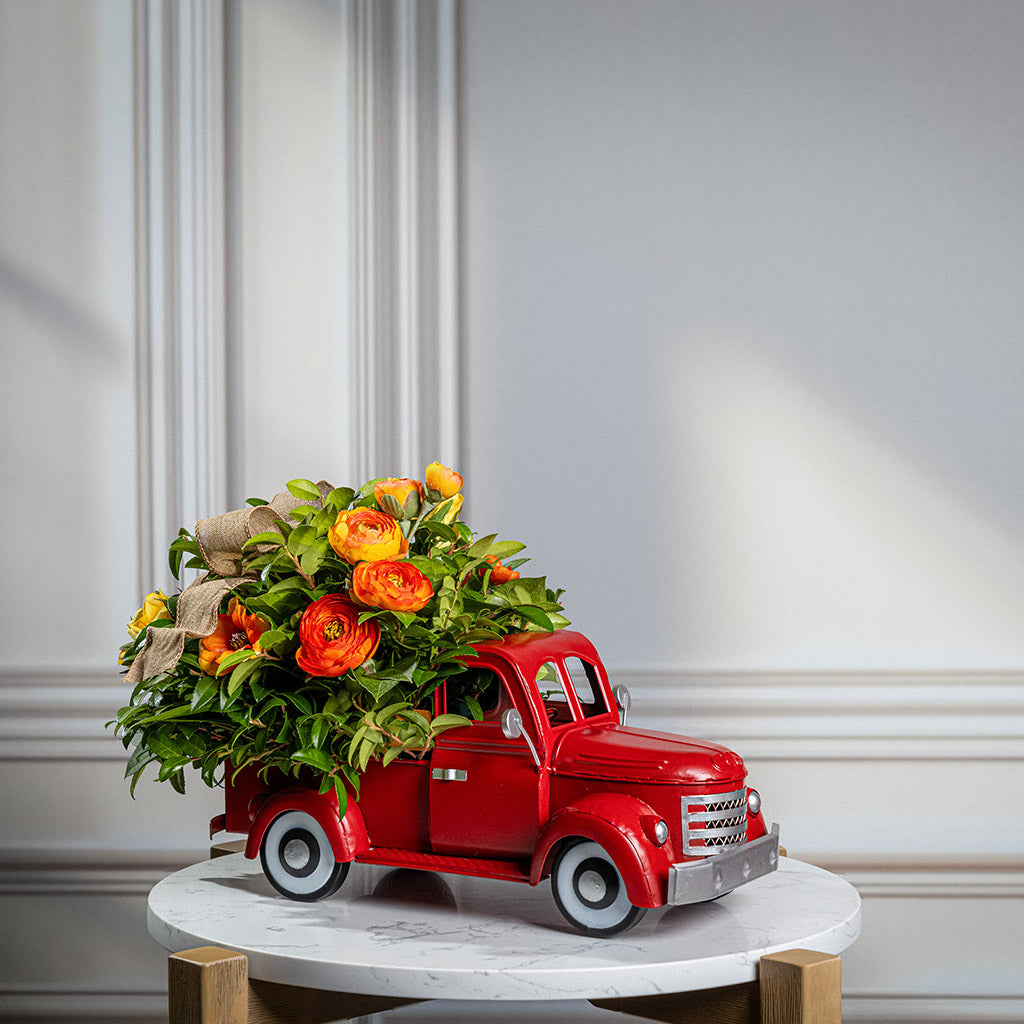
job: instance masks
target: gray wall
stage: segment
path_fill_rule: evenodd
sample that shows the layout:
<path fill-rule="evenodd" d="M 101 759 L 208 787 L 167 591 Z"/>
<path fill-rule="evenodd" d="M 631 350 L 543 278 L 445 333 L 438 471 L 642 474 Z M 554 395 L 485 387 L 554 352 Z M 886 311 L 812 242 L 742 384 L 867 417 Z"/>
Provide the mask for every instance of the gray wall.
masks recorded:
<path fill-rule="evenodd" d="M 640 723 L 724 740 L 742 752 L 791 853 L 847 875 L 865 895 L 864 936 L 843 960 L 848 1020 L 986 1021 L 1023 1016 L 1024 837 L 1014 810 L 1024 802 L 1024 610 L 1022 256 L 1024 229 L 1024 11 L 1017 3 L 782 4 L 610 2 L 317 3 L 289 0 L 178 4 L 190 30 L 170 39 L 160 3 L 7 1 L 0 8 L 0 324 L 4 397 L 4 618 L 0 662 L 0 1018 L 159 1020 L 165 959 L 144 931 L 144 892 L 163 873 L 200 855 L 217 793 L 174 794 L 148 784 L 129 802 L 119 746 L 101 728 L 124 697 L 111 663 L 132 610 L 155 584 L 171 530 L 301 474 L 352 483 L 364 473 L 419 474 L 425 455 L 457 462 L 466 478 L 468 522 L 528 542 L 534 568 L 565 589 L 569 617 L 596 641 L 614 678 L 631 686 Z M 466 1008 L 399 1010 L 395 1020 L 479 1019 Z"/>

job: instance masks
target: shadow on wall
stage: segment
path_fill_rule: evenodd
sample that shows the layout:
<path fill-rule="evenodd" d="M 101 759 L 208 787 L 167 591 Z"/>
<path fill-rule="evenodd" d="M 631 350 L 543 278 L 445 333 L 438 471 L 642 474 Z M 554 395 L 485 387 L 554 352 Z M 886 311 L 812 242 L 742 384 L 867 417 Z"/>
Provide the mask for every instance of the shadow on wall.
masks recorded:
<path fill-rule="evenodd" d="M 91 310 L 76 301 L 52 283 L 15 265 L 10 261 L 0 258 L 0 306 L 15 307 L 33 322 L 36 330 L 43 332 L 63 346 L 81 352 L 85 349 L 91 362 L 99 361 L 108 366 L 119 366 L 123 358 L 124 345 L 115 326 L 105 322 Z"/>

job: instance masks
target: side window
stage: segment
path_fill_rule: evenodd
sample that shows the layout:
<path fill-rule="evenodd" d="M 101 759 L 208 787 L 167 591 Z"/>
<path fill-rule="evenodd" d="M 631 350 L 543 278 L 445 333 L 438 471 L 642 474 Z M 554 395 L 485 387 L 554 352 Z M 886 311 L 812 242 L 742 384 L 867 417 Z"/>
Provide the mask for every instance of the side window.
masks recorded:
<path fill-rule="evenodd" d="M 572 712 L 566 695 L 563 689 L 560 677 L 554 663 L 549 662 L 542 665 L 538 671 L 536 678 L 537 687 L 543 701 L 549 722 L 553 725 L 559 725 L 572 721 Z"/>
<path fill-rule="evenodd" d="M 581 659 L 573 657 L 566 659 L 566 664 L 572 684 L 579 700 L 584 717 L 590 717 L 601 714 L 609 710 L 603 697 L 598 681 L 595 667 Z"/>
<path fill-rule="evenodd" d="M 505 708 L 510 705 L 500 678 L 493 670 L 482 668 L 471 668 L 453 677 L 448 681 L 448 711 L 476 720 L 482 714 L 483 721 L 497 721 Z"/>

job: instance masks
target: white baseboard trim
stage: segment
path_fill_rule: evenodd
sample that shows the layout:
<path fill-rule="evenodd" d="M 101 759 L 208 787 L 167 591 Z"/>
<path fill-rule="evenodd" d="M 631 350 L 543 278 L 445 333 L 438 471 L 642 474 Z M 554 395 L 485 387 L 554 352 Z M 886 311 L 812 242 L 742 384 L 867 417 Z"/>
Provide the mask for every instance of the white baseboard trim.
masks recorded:
<path fill-rule="evenodd" d="M 20 1024 L 26 1022 L 52 1024 L 69 1024 L 88 1021 L 111 1022 L 124 1022 L 132 1024 L 167 1024 L 167 992 L 78 992 L 43 989 L 8 989 L 0 986 L 0 1020 L 7 1024 Z"/>
<path fill-rule="evenodd" d="M 7 990 L 0 988 L 0 1020 L 7 1024 L 31 1023 L 66 1024 L 82 1021 L 131 1022 L 135 1024 L 159 1024 L 167 1019 L 166 992 L 63 992 L 47 990 Z M 1024 1019 L 1024 999 L 1013 997 L 922 997 L 864 996 L 852 993 L 843 996 L 843 1017 L 852 1024 L 1008 1024 Z M 395 1020 L 443 1021 L 452 1024 L 486 1021 L 490 1024 L 512 1024 L 527 1017 L 538 1024 L 546 1022 L 614 1020 L 618 1015 L 596 1010 L 587 1003 L 501 1006 L 489 1003 L 485 1014 L 478 1005 L 463 1003 L 426 1004 L 403 1011 Z"/>
<path fill-rule="evenodd" d="M 949 1024 L 1017 1024 L 1024 1019 L 1024 998 L 1012 996 L 970 997 L 863 995 L 856 993 L 843 993 L 843 1019 L 851 1024 Z"/>

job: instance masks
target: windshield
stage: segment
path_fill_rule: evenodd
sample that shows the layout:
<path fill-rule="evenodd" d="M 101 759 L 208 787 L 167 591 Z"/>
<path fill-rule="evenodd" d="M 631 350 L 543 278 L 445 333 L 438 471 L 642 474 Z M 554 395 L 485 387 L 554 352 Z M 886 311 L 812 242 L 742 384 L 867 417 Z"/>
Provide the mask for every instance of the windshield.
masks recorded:
<path fill-rule="evenodd" d="M 536 677 L 536 684 L 541 697 L 549 723 L 554 727 L 602 714 L 609 710 L 598 682 L 596 670 L 593 665 L 577 657 L 571 657 L 562 662 L 548 661 L 541 666 Z"/>

